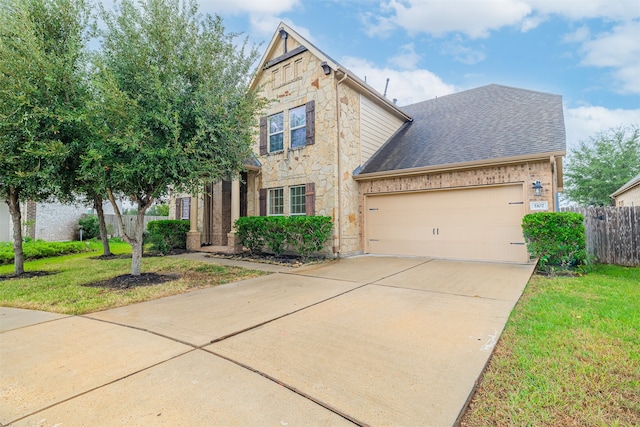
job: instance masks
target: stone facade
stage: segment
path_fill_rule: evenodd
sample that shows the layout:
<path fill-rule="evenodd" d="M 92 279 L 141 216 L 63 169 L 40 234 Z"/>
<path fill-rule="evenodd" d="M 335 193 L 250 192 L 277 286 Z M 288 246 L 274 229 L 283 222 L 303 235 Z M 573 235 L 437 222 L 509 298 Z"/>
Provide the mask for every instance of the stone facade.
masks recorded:
<path fill-rule="evenodd" d="M 252 85 L 270 102 L 260 118 L 256 118 L 256 137 L 252 149 L 261 167 L 246 174 L 246 196 L 240 203 L 250 217 L 269 213 L 269 192 L 277 196 L 282 188 L 282 215 L 291 215 L 290 188 L 314 184 L 314 214 L 332 217 L 334 224 L 333 242 L 326 250 L 338 257 L 362 253 L 364 249 L 363 232 L 365 196 L 375 194 L 522 183 L 527 192 L 523 200 L 546 202 L 549 210 L 554 210 L 558 177 L 554 158 L 537 158 L 496 165 L 465 165 L 465 169 L 418 172 L 403 176 L 399 170 L 394 177 L 358 177 L 357 172 L 366 160 L 384 144 L 410 117 L 356 77 L 351 75 L 290 28 L 281 23 L 281 28 L 273 37 L 262 60 L 260 69 Z M 231 198 L 221 188 L 211 191 L 211 197 L 198 196 L 197 231 L 211 237 L 202 237 L 201 242 L 206 245 L 225 245 L 226 225 L 229 221 L 224 207 Z M 292 110 L 305 106 L 307 126 L 313 126 L 315 138 L 310 143 L 308 129 L 305 144 L 293 148 L 289 117 L 293 115 Z M 269 118 L 282 113 L 282 148 L 269 149 Z M 534 197 L 531 184 L 539 180 L 544 189 L 543 197 Z M 174 215 L 176 197 L 171 198 L 171 215 Z M 308 116 L 312 102 L 313 116 Z"/>
<path fill-rule="evenodd" d="M 348 255 L 362 253 L 360 242 L 359 197 L 358 184 L 351 175 L 361 165 L 361 97 L 376 97 L 355 85 L 346 73 L 333 68 L 327 72 L 323 66 L 326 62 L 321 53 L 309 49 L 284 60 L 277 59 L 303 45 L 290 34 L 286 41 L 279 37 L 271 47 L 262 63 L 273 64 L 259 74 L 256 85 L 261 88 L 263 96 L 272 101 L 265 113 L 266 117 L 303 105 L 310 101 L 315 101 L 315 144 L 291 149 L 289 142 L 290 131 L 285 115 L 284 132 L 284 150 L 259 156 L 259 139 L 255 140 L 254 151 L 263 167 L 249 188 L 253 198 L 248 215 L 259 215 L 258 194 L 260 189 L 284 188 L 284 215 L 290 214 L 287 192 L 290 187 L 315 182 L 315 215 L 332 216 L 334 223 L 334 238 L 332 252 L 337 255 Z M 398 118 L 392 119 L 394 113 L 380 108 L 380 114 L 398 127 L 403 121 Z"/>

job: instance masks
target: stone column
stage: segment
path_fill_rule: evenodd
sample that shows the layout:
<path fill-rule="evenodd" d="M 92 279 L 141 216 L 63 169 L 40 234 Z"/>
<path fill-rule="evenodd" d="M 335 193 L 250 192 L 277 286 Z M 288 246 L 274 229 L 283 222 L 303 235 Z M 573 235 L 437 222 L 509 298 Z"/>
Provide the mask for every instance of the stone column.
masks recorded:
<path fill-rule="evenodd" d="M 200 250 L 201 246 L 201 235 L 198 229 L 198 199 L 197 195 L 193 195 L 190 200 L 190 229 L 187 235 L 187 250 L 196 251 Z"/>
<path fill-rule="evenodd" d="M 242 251 L 242 247 L 238 241 L 234 224 L 236 220 L 240 217 L 240 186 L 239 177 L 236 176 L 232 181 L 231 188 L 231 232 L 228 233 L 228 246 L 230 251 L 234 253 L 238 253 Z"/>

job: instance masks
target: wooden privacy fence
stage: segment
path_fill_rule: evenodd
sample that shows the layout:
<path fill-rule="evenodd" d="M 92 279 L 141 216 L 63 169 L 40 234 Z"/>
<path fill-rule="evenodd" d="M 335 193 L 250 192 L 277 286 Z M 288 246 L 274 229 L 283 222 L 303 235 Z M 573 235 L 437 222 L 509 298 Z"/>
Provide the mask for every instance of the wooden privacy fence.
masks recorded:
<path fill-rule="evenodd" d="M 635 266 L 640 264 L 640 206 L 633 207 L 595 207 L 579 208 L 575 207 L 562 209 L 568 211 L 579 213 L 585 217 L 584 222 L 585 226 L 587 250 L 589 254 L 596 257 L 598 261 L 602 263 L 629 266 Z"/>
<path fill-rule="evenodd" d="M 113 237 L 123 237 L 115 214 L 105 214 L 105 221 L 108 234 Z M 137 221 L 137 217 L 134 215 L 122 215 L 125 229 L 124 231 L 131 236 L 134 231 Z M 158 220 L 165 220 L 169 218 L 166 216 L 144 216 L 144 223 L 145 231 L 149 221 Z"/>

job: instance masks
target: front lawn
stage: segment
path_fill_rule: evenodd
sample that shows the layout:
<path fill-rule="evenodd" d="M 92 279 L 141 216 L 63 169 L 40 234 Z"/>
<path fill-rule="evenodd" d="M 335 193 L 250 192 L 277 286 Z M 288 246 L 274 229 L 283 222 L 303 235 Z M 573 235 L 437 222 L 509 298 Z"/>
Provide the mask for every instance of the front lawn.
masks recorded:
<path fill-rule="evenodd" d="M 514 310 L 462 423 L 464 427 L 488 426 L 640 426 L 640 269 L 601 265 L 588 275 L 580 277 L 532 277 L 520 301 Z"/>
<path fill-rule="evenodd" d="M 169 281 L 159 284 L 117 287 L 109 286 L 95 286 L 96 282 L 104 281 L 130 272 L 131 258 L 99 259 L 95 258 L 102 252 L 94 252 L 57 257 L 25 262 L 26 273 L 37 271 L 45 274 L 34 277 L 7 279 L 13 272 L 13 265 L 0 265 L 0 306 L 41 310 L 66 314 L 82 314 L 117 307 L 244 279 L 264 274 L 264 272 L 233 267 L 228 267 L 169 257 L 145 257 L 142 264 L 144 273 L 154 273 L 172 276 Z M 111 249 L 114 254 L 126 254 L 131 252 L 131 247 L 125 243 L 111 243 Z"/>

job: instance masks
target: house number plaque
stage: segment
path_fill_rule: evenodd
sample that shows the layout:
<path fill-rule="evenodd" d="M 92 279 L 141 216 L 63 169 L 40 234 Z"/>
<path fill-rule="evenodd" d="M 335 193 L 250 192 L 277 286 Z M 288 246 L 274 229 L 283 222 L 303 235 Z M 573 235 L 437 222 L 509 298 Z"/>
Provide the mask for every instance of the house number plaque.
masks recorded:
<path fill-rule="evenodd" d="M 533 211 L 547 211 L 548 209 L 548 201 L 531 201 L 530 204 L 530 210 Z"/>

